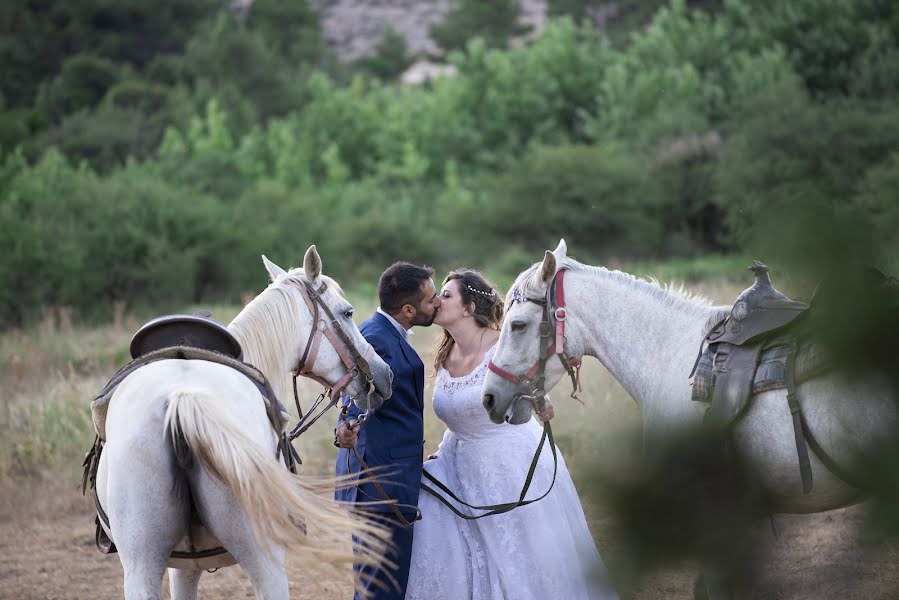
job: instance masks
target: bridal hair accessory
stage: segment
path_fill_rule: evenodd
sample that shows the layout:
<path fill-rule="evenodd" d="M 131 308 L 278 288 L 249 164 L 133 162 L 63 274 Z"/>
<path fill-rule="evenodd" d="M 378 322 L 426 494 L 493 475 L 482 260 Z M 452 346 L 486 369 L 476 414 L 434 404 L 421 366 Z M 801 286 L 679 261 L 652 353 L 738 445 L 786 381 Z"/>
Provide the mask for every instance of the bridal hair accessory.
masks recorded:
<path fill-rule="evenodd" d="M 529 298 L 518 289 L 513 290 L 511 303 L 513 304 L 517 302 L 528 302 Z"/>
<path fill-rule="evenodd" d="M 496 296 L 496 293 L 493 289 L 488 292 L 483 291 L 466 284 L 467 289 L 472 292 L 491 299 Z"/>

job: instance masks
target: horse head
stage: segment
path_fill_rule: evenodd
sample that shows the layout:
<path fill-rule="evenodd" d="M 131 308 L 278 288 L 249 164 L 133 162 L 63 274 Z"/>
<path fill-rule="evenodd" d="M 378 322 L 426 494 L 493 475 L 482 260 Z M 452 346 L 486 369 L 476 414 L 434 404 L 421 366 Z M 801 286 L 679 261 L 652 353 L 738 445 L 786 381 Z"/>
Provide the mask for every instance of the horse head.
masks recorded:
<path fill-rule="evenodd" d="M 345 391 L 359 408 L 364 410 L 378 408 L 392 393 L 392 371 L 364 338 L 353 320 L 353 306 L 342 296 L 342 291 L 336 282 L 322 273 L 322 260 L 313 244 L 304 255 L 303 268 L 286 271 L 264 256 L 263 261 L 272 283 L 238 315 L 229 327 L 242 343 L 247 361 L 259 368 L 270 380 L 278 395 L 286 394 L 285 373 L 307 376 L 321 383 L 335 394 Z"/>
<path fill-rule="evenodd" d="M 483 404 L 493 422 L 519 424 L 530 420 L 535 400 L 542 399 L 544 393 L 554 387 L 566 372 L 579 365 L 579 360 L 570 357 L 575 342 L 573 336 L 564 334 L 564 323 L 568 322 L 564 307 L 564 299 L 558 297 L 562 288 L 557 276 L 567 258 L 567 248 L 563 238 L 553 252 L 546 251 L 543 261 L 536 263 L 519 275 L 506 297 L 505 318 L 500 337 L 482 389 Z"/>

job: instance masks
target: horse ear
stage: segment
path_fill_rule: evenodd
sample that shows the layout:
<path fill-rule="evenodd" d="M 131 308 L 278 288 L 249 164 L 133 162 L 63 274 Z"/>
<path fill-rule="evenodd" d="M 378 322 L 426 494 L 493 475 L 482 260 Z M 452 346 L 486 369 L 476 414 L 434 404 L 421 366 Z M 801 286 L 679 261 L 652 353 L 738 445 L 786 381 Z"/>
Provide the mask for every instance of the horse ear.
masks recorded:
<path fill-rule="evenodd" d="M 322 262 L 315 245 L 313 243 L 305 253 L 303 265 L 304 265 L 304 274 L 310 282 L 316 282 L 320 277 L 322 270 Z"/>
<path fill-rule="evenodd" d="M 559 244 L 553 253 L 556 258 L 557 262 L 559 262 L 563 259 L 567 257 L 567 245 L 564 238 L 560 238 Z"/>
<path fill-rule="evenodd" d="M 555 274 L 557 262 L 553 253 L 547 250 L 541 267 L 541 278 L 544 283 L 549 283 Z"/>
<path fill-rule="evenodd" d="M 271 261 L 264 255 L 262 255 L 262 259 L 265 267 L 270 276 L 271 280 L 274 281 L 281 275 L 285 274 L 285 271 L 280 267 Z"/>

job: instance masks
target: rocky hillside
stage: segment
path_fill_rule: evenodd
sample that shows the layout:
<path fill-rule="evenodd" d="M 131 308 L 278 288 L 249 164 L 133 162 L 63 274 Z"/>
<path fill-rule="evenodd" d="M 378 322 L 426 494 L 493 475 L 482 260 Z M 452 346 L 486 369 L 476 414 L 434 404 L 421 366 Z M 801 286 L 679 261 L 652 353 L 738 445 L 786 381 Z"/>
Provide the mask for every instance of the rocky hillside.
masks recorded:
<path fill-rule="evenodd" d="M 351 60 L 370 54 L 389 26 L 404 36 L 410 53 L 419 56 L 437 52 L 438 48 L 429 37 L 429 30 L 432 25 L 442 20 L 454 0 L 310 0 L 319 12 L 325 38 L 343 60 Z M 521 0 L 522 22 L 534 25 L 534 31 L 539 31 L 546 14 L 546 0 Z"/>

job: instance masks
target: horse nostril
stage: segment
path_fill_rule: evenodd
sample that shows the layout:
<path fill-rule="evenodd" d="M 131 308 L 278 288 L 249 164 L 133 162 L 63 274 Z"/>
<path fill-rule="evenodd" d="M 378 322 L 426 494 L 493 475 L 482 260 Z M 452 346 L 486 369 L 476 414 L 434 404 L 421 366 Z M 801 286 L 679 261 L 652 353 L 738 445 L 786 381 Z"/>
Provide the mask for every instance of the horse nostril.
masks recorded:
<path fill-rule="evenodd" d="M 492 410 L 495 404 L 495 397 L 491 394 L 484 394 L 483 399 L 483 405 L 488 411 Z"/>

